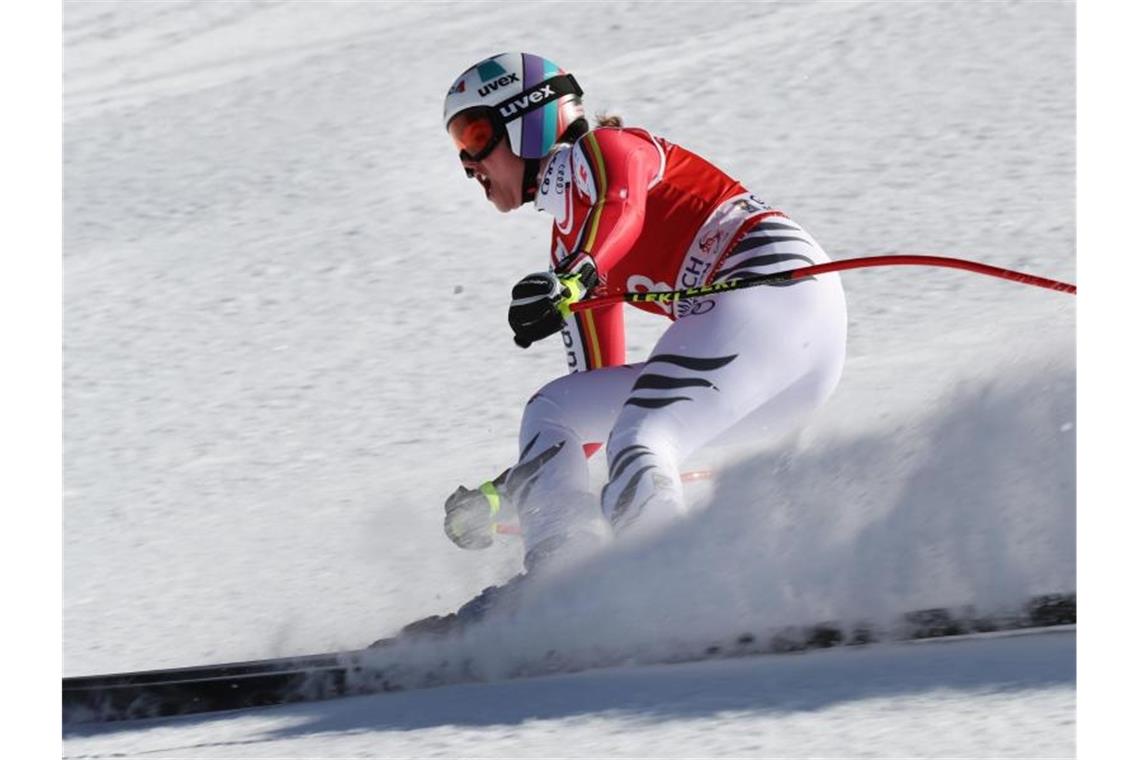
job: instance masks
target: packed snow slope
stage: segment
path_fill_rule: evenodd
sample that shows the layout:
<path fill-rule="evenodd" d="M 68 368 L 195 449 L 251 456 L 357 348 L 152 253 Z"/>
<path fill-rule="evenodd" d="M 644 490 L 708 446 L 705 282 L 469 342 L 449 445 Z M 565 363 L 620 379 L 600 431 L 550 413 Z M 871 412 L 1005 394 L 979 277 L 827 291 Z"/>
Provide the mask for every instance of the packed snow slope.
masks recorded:
<path fill-rule="evenodd" d="M 517 350 L 504 320 L 510 285 L 545 264 L 550 222 L 528 208 L 501 217 L 463 175 L 439 119 L 449 82 L 475 59 L 519 47 L 551 57 L 577 76 L 591 111 L 610 111 L 707 156 L 806 227 L 837 258 L 896 252 L 942 253 L 1074 281 L 1074 7 L 1068 3 L 579 4 L 179 2 L 71 2 L 64 10 L 65 504 L 65 673 L 75 675 L 358 647 L 422 615 L 446 611 L 519 569 L 520 547 L 508 540 L 482 554 L 458 551 L 441 532 L 442 501 L 456 485 L 480 483 L 512 462 L 522 406 L 533 391 L 566 369 L 557 340 Z M 632 647 L 829 618 L 887 619 L 913 607 L 966 603 L 997 609 L 1039 592 L 1074 589 L 1074 297 L 958 272 L 909 268 L 844 273 L 850 316 L 849 358 L 838 392 L 808 428 L 792 438 L 719 447 L 688 465 L 718 467 L 717 481 L 694 488 L 692 516 L 649 544 L 616 547 L 594 565 L 550 587 L 513 641 Z M 666 321 L 631 312 L 630 360 L 645 358 Z"/>

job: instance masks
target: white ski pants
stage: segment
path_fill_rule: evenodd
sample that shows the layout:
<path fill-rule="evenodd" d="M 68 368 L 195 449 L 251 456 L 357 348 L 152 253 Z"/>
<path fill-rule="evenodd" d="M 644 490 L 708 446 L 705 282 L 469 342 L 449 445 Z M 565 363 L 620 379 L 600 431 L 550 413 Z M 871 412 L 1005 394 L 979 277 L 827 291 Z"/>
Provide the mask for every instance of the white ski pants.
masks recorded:
<path fill-rule="evenodd" d="M 758 286 L 689 302 L 686 313 L 666 330 L 645 362 L 567 375 L 547 384 L 528 403 L 521 423 L 519 464 L 509 473 L 510 495 L 517 508 L 527 552 L 577 536 L 603 536 L 611 532 L 652 530 L 685 511 L 679 468 L 689 454 L 724 434 L 764 437 L 791 429 L 822 404 L 836 387 L 845 360 L 846 302 L 837 273 L 776 286 Z M 764 239 L 740 246 L 726 261 L 718 280 L 748 272 L 774 272 L 829 260 L 807 234 L 805 241 L 769 254 Z M 590 492 L 585 443 L 605 441 L 609 476 L 600 503 Z"/>

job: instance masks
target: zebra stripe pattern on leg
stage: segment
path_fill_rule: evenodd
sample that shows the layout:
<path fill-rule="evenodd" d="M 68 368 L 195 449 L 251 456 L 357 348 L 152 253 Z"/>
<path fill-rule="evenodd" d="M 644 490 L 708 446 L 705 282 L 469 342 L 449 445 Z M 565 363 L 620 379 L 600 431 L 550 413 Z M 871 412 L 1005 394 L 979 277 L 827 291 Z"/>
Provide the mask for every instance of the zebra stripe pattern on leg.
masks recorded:
<path fill-rule="evenodd" d="M 623 436 L 612 434 L 606 448 L 614 453 L 610 459 L 609 478 L 602 492 L 603 508 L 615 529 L 620 530 L 637 520 L 650 502 L 656 499 L 662 502 L 653 508 L 659 510 L 670 501 L 674 506 L 665 509 L 674 511 L 682 505 L 679 480 L 675 465 L 660 451 L 638 441 L 620 441 L 629 444 L 617 449 L 613 444 L 615 436 L 620 440 Z M 662 353 L 650 357 L 633 386 L 624 405 L 652 411 L 691 400 L 708 391 L 720 392 L 718 386 L 706 375 L 729 365 L 738 358 L 738 354 L 709 357 L 699 357 Z"/>
<path fill-rule="evenodd" d="M 561 451 L 565 444 L 565 440 L 556 443 L 544 450 L 528 461 L 524 461 L 538 440 L 537 432 L 524 448 L 520 458 L 520 463 L 511 469 L 506 481 L 506 489 L 515 504 L 522 506 L 535 483 L 538 472 L 544 465 Z"/>
<path fill-rule="evenodd" d="M 660 354 L 650 358 L 646 363 L 647 370 L 640 375 L 632 388 L 630 397 L 626 400 L 625 405 L 651 409 L 663 408 L 682 401 L 692 401 L 694 398 L 681 390 L 706 388 L 718 390 L 713 381 L 694 375 L 678 376 L 670 374 L 662 374 L 670 367 L 676 367 L 696 373 L 708 372 L 722 368 L 737 358 L 736 354 L 729 356 L 708 358 L 683 356 L 672 354 Z M 654 395 L 646 395 L 643 391 L 673 391 L 674 393 L 662 396 Z M 658 371 L 649 373 L 648 368 L 655 363 L 666 365 Z"/>
<path fill-rule="evenodd" d="M 799 262 L 806 267 L 817 263 L 811 256 L 819 251 L 817 245 L 804 230 L 789 220 L 780 222 L 774 221 L 764 221 L 749 230 L 719 264 L 712 279 L 713 283 L 750 274 L 766 274 L 785 270 L 789 267 L 777 267 L 788 262 Z M 771 287 L 785 287 L 814 280 L 813 276 L 777 283 L 771 283 Z"/>
<path fill-rule="evenodd" d="M 641 466 L 630 472 L 612 506 L 607 510 L 611 523 L 617 528 L 634 521 L 651 496 L 652 492 L 641 500 L 637 508 L 631 511 L 630 507 L 644 476 L 657 467 L 651 462 L 655 457 L 652 451 L 646 445 L 634 444 L 624 448 L 614 457 L 610 470 L 610 479 L 602 491 L 602 505 L 608 504 L 610 496 L 621 480 L 623 476 L 635 461 L 641 460 Z M 649 459 L 651 463 L 645 463 L 645 459 Z"/>

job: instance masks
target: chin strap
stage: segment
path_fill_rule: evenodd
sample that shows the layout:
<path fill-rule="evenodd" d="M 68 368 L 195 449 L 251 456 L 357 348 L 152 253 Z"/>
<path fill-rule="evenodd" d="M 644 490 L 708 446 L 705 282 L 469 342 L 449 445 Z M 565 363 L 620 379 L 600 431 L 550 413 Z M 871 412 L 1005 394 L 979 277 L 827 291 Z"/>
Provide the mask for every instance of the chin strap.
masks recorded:
<path fill-rule="evenodd" d="M 537 177 L 540 164 L 540 159 L 524 159 L 525 164 L 522 182 L 522 199 L 523 203 L 528 203 L 534 201 L 537 192 L 538 184 Z"/>

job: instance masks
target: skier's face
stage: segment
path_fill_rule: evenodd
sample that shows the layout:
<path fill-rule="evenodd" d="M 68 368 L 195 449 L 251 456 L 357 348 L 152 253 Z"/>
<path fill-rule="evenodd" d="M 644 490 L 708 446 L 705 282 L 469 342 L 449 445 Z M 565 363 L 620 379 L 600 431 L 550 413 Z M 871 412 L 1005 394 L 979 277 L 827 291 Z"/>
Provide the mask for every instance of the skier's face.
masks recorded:
<path fill-rule="evenodd" d="M 511 151 L 507 140 L 502 139 L 491 153 L 480 161 L 461 159 L 463 165 L 483 187 L 487 198 L 501 212 L 508 212 L 520 207 L 522 203 L 522 184 L 525 165 L 523 160 Z"/>

